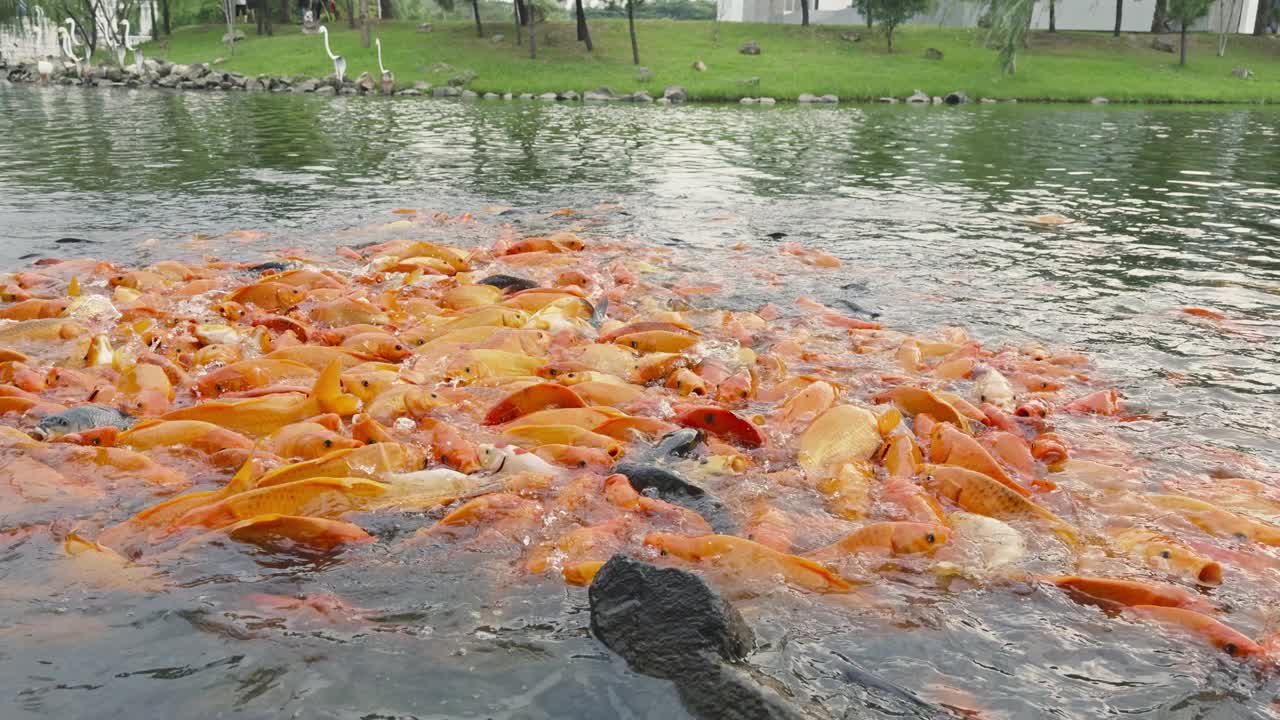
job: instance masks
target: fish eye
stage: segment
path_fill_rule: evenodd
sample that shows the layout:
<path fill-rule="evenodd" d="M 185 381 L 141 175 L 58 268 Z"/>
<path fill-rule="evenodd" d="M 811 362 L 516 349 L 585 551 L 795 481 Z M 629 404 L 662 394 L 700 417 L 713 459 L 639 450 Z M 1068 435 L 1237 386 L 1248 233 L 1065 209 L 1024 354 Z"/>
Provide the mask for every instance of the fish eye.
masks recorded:
<path fill-rule="evenodd" d="M 334 442 L 330 439 L 325 439 L 323 442 L 324 447 L 327 449 L 332 447 Z"/>
<path fill-rule="evenodd" d="M 91 439 L 91 444 L 95 446 L 97 446 L 101 445 L 101 439 L 96 437 Z"/>
<path fill-rule="evenodd" d="M 366 379 L 367 380 L 362 380 L 361 383 L 363 387 L 368 388 L 370 384 L 368 380 Z"/>
<path fill-rule="evenodd" d="M 585 460 L 579 460 L 578 465 L 579 468 L 585 468 L 587 464 Z"/>
<path fill-rule="evenodd" d="M 1234 532 L 1234 537 L 1238 539 L 1246 539 L 1247 537 L 1246 533 L 1242 532 L 1236 532 L 1235 534 Z"/>
<path fill-rule="evenodd" d="M 464 373 L 469 373 L 471 372 L 471 368 L 468 366 L 466 367 L 464 367 Z"/>
<path fill-rule="evenodd" d="M 221 384 L 217 384 L 216 383 L 215 388 L 218 393 L 220 393 L 224 392 L 224 386 Z"/>
<path fill-rule="evenodd" d="M 709 413 L 704 416 L 704 419 L 707 424 L 714 424 L 714 414 Z"/>
<path fill-rule="evenodd" d="M 936 541 L 935 534 L 933 533 L 928 533 L 925 537 L 927 543 L 932 544 Z"/>
<path fill-rule="evenodd" d="M 398 344 L 394 346 L 394 350 L 398 352 L 403 350 L 404 349 L 402 345 Z"/>
<path fill-rule="evenodd" d="M 1234 656 L 1238 650 L 1237 646 L 1233 643 L 1228 642 L 1224 647 L 1224 650 L 1230 655 Z"/>
<path fill-rule="evenodd" d="M 1171 552 L 1168 550 L 1163 550 L 1160 554 L 1162 558 L 1167 559 L 1171 558 Z"/>
<path fill-rule="evenodd" d="M 554 377 L 558 374 L 558 370 L 557 370 L 553 368 L 548 370 L 548 374 L 552 377 Z"/>

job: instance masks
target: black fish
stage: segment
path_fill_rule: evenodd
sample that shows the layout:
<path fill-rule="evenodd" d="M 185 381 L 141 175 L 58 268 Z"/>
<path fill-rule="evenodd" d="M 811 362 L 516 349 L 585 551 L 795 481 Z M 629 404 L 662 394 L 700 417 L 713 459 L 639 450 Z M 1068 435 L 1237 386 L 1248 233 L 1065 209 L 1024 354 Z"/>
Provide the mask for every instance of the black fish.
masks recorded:
<path fill-rule="evenodd" d="M 706 440 L 703 431 L 693 428 L 682 428 L 666 435 L 659 439 L 647 456 L 653 459 L 659 459 L 673 456 L 688 457 Z"/>
<path fill-rule="evenodd" d="M 886 695 L 902 701 L 912 710 L 912 717 L 921 718 L 939 718 L 951 715 L 940 708 L 924 700 L 909 690 L 883 679 L 864 670 L 846 656 L 838 652 L 831 653 L 842 662 L 837 666 L 846 680 L 870 689 L 875 689 Z"/>
<path fill-rule="evenodd" d="M 538 287 L 538 285 L 532 281 L 527 279 L 508 275 L 497 274 L 489 276 L 479 281 L 482 284 L 493 286 L 508 292 L 512 292 L 531 289 Z"/>
<path fill-rule="evenodd" d="M 594 327 L 598 329 L 606 318 L 606 314 L 610 303 L 606 297 L 602 297 L 598 303 L 594 307 L 588 322 Z"/>
<path fill-rule="evenodd" d="M 865 309 L 856 303 L 852 301 L 841 298 L 836 301 L 850 309 L 854 314 L 861 314 L 874 319 L 880 317 L 881 313 Z"/>
<path fill-rule="evenodd" d="M 246 268 L 248 272 L 257 272 L 274 271 L 281 272 L 294 268 L 294 263 L 282 261 L 268 261 Z"/>
<path fill-rule="evenodd" d="M 31 434 L 39 440 L 49 440 L 65 435 L 108 426 L 126 430 L 134 425 L 135 418 L 110 407 L 97 405 L 81 405 L 43 418 Z"/>
<path fill-rule="evenodd" d="M 56 239 L 54 242 L 58 244 L 85 244 L 94 243 L 95 241 L 81 238 L 67 237 Z"/>
<path fill-rule="evenodd" d="M 767 232 L 766 236 L 774 240 L 779 240 L 783 238 L 788 236 L 788 233 L 777 231 L 774 232 L 768 233 Z"/>
<path fill-rule="evenodd" d="M 635 463 L 621 463 L 614 467 L 614 472 L 624 474 L 637 492 L 655 495 L 661 499 L 694 511 L 703 517 L 717 534 L 737 534 L 738 527 L 729 511 L 720 500 L 671 471 L 654 465 Z"/>

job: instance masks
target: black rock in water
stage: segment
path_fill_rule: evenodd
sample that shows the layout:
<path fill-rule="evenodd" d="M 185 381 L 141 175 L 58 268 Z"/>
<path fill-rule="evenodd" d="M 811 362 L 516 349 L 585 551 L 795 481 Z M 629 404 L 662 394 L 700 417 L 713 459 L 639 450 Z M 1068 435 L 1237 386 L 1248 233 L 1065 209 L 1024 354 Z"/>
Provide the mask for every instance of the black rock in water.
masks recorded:
<path fill-rule="evenodd" d="M 747 656 L 754 644 L 754 635 L 738 612 L 695 574 L 675 568 L 662 568 L 617 554 L 598 571 L 589 589 L 592 633 L 637 672 L 673 681 L 686 708 L 698 718 L 738 720 L 797 720 L 803 716 L 785 702 L 777 693 L 758 684 L 746 673 L 730 664 Z"/>
<path fill-rule="evenodd" d="M 720 662 L 741 660 L 754 646 L 754 634 L 737 611 L 694 573 L 675 568 L 662 568 L 621 555 L 615 555 L 597 572 L 589 589 L 592 633 L 609 648 L 624 658 L 633 670 L 656 677 L 676 679 L 696 669 Z"/>
<path fill-rule="evenodd" d="M 531 289 L 538 287 L 536 283 L 528 279 L 507 275 L 497 274 L 499 275 L 492 275 L 480 280 L 480 284 L 490 285 L 509 292 Z"/>

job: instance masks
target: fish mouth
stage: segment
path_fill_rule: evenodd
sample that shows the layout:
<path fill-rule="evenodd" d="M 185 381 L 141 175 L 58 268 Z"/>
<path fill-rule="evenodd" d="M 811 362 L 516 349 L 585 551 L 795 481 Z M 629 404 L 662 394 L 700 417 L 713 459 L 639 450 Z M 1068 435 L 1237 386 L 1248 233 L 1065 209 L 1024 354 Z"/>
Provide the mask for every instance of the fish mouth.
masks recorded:
<path fill-rule="evenodd" d="M 47 441 L 50 437 L 50 433 L 46 430 L 40 427 L 36 427 L 29 431 L 29 435 L 34 439 L 41 442 Z"/>

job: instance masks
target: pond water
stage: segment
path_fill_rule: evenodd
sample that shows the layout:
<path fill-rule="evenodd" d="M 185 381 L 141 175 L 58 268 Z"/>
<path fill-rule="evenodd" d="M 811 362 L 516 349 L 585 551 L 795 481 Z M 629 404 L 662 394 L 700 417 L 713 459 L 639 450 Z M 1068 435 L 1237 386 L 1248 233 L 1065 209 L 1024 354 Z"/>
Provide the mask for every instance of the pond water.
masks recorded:
<path fill-rule="evenodd" d="M 1280 461 L 1280 112 L 1267 109 L 1031 106 L 786 108 L 578 106 L 14 87 L 0 90 L 0 268 L 14 268 L 38 257 L 89 255 L 130 262 L 221 254 L 247 258 L 297 244 L 322 250 L 384 237 L 371 230 L 400 205 L 456 213 L 503 205 L 516 209 L 498 220 L 532 228 L 557 207 L 598 208 L 599 231 L 667 246 L 726 289 L 716 302 L 740 309 L 810 295 L 829 305 L 853 304 L 910 333 L 960 324 L 989 345 L 1032 342 L 1088 352 L 1103 375 L 1153 417 L 1120 431 L 1149 459 L 1184 472 L 1249 468 L 1262 480 Z M 415 566 L 246 557 L 229 551 L 225 562 L 191 561 L 177 571 L 179 590 L 161 595 L 31 594 L 0 589 L 0 716 L 70 718 L 139 716 L 380 718 L 679 717 L 684 714 L 667 683 L 634 675 L 588 635 L 585 592 L 548 579 L 498 591 L 477 579 L 491 559 Z M 785 596 L 745 598 L 742 607 L 763 641 L 751 664 L 821 717 L 927 717 L 889 693 L 849 681 L 862 671 L 918 693 L 929 687 L 966 688 L 989 717 L 1272 717 L 1279 682 L 1210 653 L 1049 597 L 973 589 L 963 602 L 937 601 L 890 622 Z M 372 627 L 344 630 L 289 627 L 234 610 L 245 593 L 333 592 L 380 615 Z M 844 261 L 841 269 L 790 275 L 774 286 L 748 280 L 733 262 L 765 269 L 786 240 L 824 249 Z M 17 542 L 0 559 L 0 583 L 18 583 L 48 557 Z M 1223 323 L 1185 314 L 1183 307 L 1208 307 L 1230 318 Z M 254 244 L 220 238 L 234 229 L 266 231 Z M 1071 225 L 1049 228 L 1027 220 L 1050 213 L 1072 218 Z M 1237 604 L 1274 605 L 1245 588 L 1228 597 Z M 0 512 L 6 529 L 22 523 Z"/>

